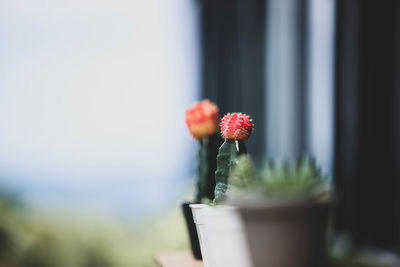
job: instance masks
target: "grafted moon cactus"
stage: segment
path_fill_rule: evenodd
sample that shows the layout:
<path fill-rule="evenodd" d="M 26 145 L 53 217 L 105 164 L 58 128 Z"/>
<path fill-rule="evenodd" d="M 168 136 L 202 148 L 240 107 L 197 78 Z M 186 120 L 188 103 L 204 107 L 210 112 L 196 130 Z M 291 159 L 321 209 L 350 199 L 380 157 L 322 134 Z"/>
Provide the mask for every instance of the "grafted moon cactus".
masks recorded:
<path fill-rule="evenodd" d="M 228 113 L 223 118 L 220 125 L 221 129 L 221 135 L 225 140 L 219 149 L 219 152 L 217 158 L 217 168 L 215 174 L 216 180 L 215 197 L 214 202 L 217 203 L 225 200 L 229 185 L 228 179 L 231 171 L 235 164 L 237 155 L 247 153 L 244 141 L 248 139 L 252 132 L 254 127 L 252 120 L 248 115 L 241 113 Z"/>
<path fill-rule="evenodd" d="M 209 151 L 208 150 L 209 136 L 219 131 L 219 111 L 217 106 L 209 100 L 207 99 L 200 102 L 195 102 L 190 108 L 186 110 L 185 117 L 186 124 L 192 136 L 199 141 L 198 161 L 197 172 L 197 186 L 195 203 L 200 203 L 202 199 L 207 197 L 208 193 L 208 176 L 209 171 L 208 156 Z"/>
<path fill-rule="evenodd" d="M 253 130 L 254 124 L 252 124 L 252 119 L 248 115 L 240 113 L 227 113 L 221 121 L 221 133 L 222 137 L 226 139 L 230 139 L 240 141 L 244 141 L 248 139 Z"/>
<path fill-rule="evenodd" d="M 186 123 L 190 132 L 192 136 L 198 140 L 200 140 L 205 137 L 213 134 L 219 131 L 219 125 L 218 127 L 219 120 L 219 111 L 217 106 L 209 100 L 207 99 L 200 102 L 195 102 L 190 108 L 186 110 Z"/>

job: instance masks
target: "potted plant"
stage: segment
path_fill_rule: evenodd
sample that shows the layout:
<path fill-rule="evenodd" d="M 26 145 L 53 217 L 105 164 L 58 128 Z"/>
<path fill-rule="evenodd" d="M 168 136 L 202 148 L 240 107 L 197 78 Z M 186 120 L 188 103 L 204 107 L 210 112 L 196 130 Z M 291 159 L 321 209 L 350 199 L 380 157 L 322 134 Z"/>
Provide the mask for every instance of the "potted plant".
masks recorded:
<path fill-rule="evenodd" d="M 192 210 L 198 233 L 205 267 L 219 267 L 223 266 L 236 267 L 247 267 L 251 266 L 250 257 L 248 252 L 242 223 L 236 206 L 219 205 L 226 200 L 226 197 L 230 190 L 229 181 L 230 174 L 236 163 L 238 156 L 246 153 L 246 149 L 244 141 L 248 139 L 253 130 L 252 120 L 248 115 L 240 113 L 230 113 L 225 115 L 221 122 L 221 135 L 225 140 L 219 149 L 217 160 L 217 168 L 215 174 L 216 183 L 214 205 L 197 204 L 191 205 Z"/>
<path fill-rule="evenodd" d="M 191 107 L 186 110 L 185 117 L 185 121 L 190 133 L 199 143 L 197 169 L 196 194 L 193 202 L 186 202 L 182 204 L 182 208 L 188 230 L 193 256 L 198 259 L 202 258 L 196 227 L 194 223 L 191 209 L 189 205 L 195 203 L 200 203 L 203 201 L 211 201 L 214 197 L 214 193 L 215 181 L 214 177 L 215 167 L 215 158 L 218 151 L 211 146 L 210 143 L 215 143 L 215 138 L 219 128 L 219 111 L 217 106 L 209 100 L 207 99 L 200 102 L 195 102 Z"/>
<path fill-rule="evenodd" d="M 294 163 L 285 162 L 280 164 L 274 164 L 270 161 L 259 171 L 254 170 L 249 158 L 238 161 L 236 175 L 231 179 L 234 195 L 234 202 L 239 206 L 239 210 L 242 217 L 254 267 L 324 267 L 329 266 L 327 255 L 326 240 L 329 216 L 332 209 L 332 191 L 329 186 L 327 180 L 321 173 L 320 169 L 316 166 L 315 161 L 309 158 L 304 158 Z"/>

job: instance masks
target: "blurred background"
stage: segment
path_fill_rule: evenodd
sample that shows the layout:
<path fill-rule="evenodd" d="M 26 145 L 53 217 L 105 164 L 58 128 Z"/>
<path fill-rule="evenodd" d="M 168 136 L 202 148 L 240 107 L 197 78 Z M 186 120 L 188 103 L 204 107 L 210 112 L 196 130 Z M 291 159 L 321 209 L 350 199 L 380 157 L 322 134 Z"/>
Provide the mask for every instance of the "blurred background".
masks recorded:
<path fill-rule="evenodd" d="M 255 132 L 247 143 L 250 154 L 258 160 L 266 156 L 283 159 L 309 154 L 315 157 L 336 188 L 340 200 L 334 219 L 335 232 L 348 238 L 355 246 L 397 251 L 399 247 L 400 112 L 399 69 L 400 3 L 395 0 L 380 2 L 369 0 L 160 0 L 137 1 L 119 0 L 41 0 L 0 0 L 0 266 L 77 266 L 154 266 L 153 255 L 159 251 L 188 249 L 188 239 L 179 207 L 181 202 L 192 199 L 197 145 L 184 126 L 184 111 L 194 101 L 207 97 L 218 104 L 222 115 L 227 112 L 245 112 L 254 118 Z"/>

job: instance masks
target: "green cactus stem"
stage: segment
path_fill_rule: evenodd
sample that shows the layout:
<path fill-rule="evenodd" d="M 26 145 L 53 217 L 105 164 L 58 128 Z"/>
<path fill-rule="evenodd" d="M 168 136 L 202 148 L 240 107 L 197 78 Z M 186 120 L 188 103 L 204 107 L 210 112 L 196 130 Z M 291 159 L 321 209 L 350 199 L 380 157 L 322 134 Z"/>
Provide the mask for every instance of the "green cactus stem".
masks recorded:
<path fill-rule="evenodd" d="M 195 198 L 196 203 L 200 203 L 203 198 L 207 197 L 208 172 L 208 163 L 207 159 L 208 149 L 208 144 L 209 142 L 208 137 L 203 137 L 199 142 L 198 160 L 197 173 L 197 185 L 196 200 Z"/>
<path fill-rule="evenodd" d="M 215 174 L 216 183 L 215 192 L 215 196 L 214 203 L 219 203 L 225 200 L 229 187 L 229 183 L 228 179 L 231 171 L 235 164 L 236 164 L 236 160 L 239 154 L 246 154 L 246 148 L 244 143 L 240 141 L 236 141 L 231 139 L 225 139 L 224 143 L 223 143 L 219 149 L 219 152 L 217 158 L 217 168 Z"/>

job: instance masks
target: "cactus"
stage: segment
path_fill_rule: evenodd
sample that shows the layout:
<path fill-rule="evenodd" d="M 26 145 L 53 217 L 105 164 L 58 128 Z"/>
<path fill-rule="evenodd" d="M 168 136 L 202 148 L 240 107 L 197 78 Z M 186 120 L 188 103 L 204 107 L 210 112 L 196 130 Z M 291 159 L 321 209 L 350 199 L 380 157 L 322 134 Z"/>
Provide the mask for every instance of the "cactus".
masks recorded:
<path fill-rule="evenodd" d="M 196 184 L 197 186 L 195 200 L 196 203 L 200 203 L 203 198 L 209 197 L 209 169 L 210 165 L 208 161 L 208 153 L 211 153 L 208 149 L 209 143 L 209 136 L 216 133 L 219 129 L 218 123 L 219 119 L 218 108 L 214 103 L 207 99 L 200 102 L 196 102 L 190 108 L 186 110 L 186 124 L 192 136 L 199 141 L 198 161 L 197 170 L 197 180 Z"/>
<path fill-rule="evenodd" d="M 219 131 L 218 123 L 219 121 L 219 116 L 218 107 L 213 103 L 207 99 L 200 102 L 195 102 L 190 108 L 186 110 L 186 124 L 191 134 L 195 139 L 200 140 L 204 137 L 211 135 Z"/>
<path fill-rule="evenodd" d="M 229 178 L 231 171 L 236 163 L 238 155 L 247 153 L 247 150 L 244 141 L 248 139 L 253 130 L 253 126 L 252 121 L 248 115 L 240 113 L 229 113 L 221 120 L 221 135 L 226 139 L 220 148 L 217 158 L 217 169 L 215 173 L 216 185 L 214 203 L 219 203 L 225 200 L 229 189 Z"/>
<path fill-rule="evenodd" d="M 252 124 L 252 119 L 248 115 L 241 113 L 228 113 L 222 118 L 220 128 L 221 126 L 221 134 L 223 138 L 227 139 L 231 139 L 240 141 L 244 141 L 248 139 L 251 134 L 253 130 L 254 124 Z"/>
<path fill-rule="evenodd" d="M 218 203 L 224 201 L 227 193 L 229 189 L 229 177 L 232 170 L 235 166 L 239 155 L 247 153 L 245 145 L 242 141 L 238 141 L 230 139 L 226 139 L 222 145 L 219 150 L 217 158 L 217 169 L 215 173 L 216 184 L 215 193 L 215 203 Z"/>
<path fill-rule="evenodd" d="M 208 137 L 205 137 L 199 141 L 198 161 L 197 172 L 197 186 L 196 199 L 196 203 L 200 203 L 203 198 L 207 196 L 208 176 L 208 170 L 209 166 L 207 158 L 208 150 Z"/>

